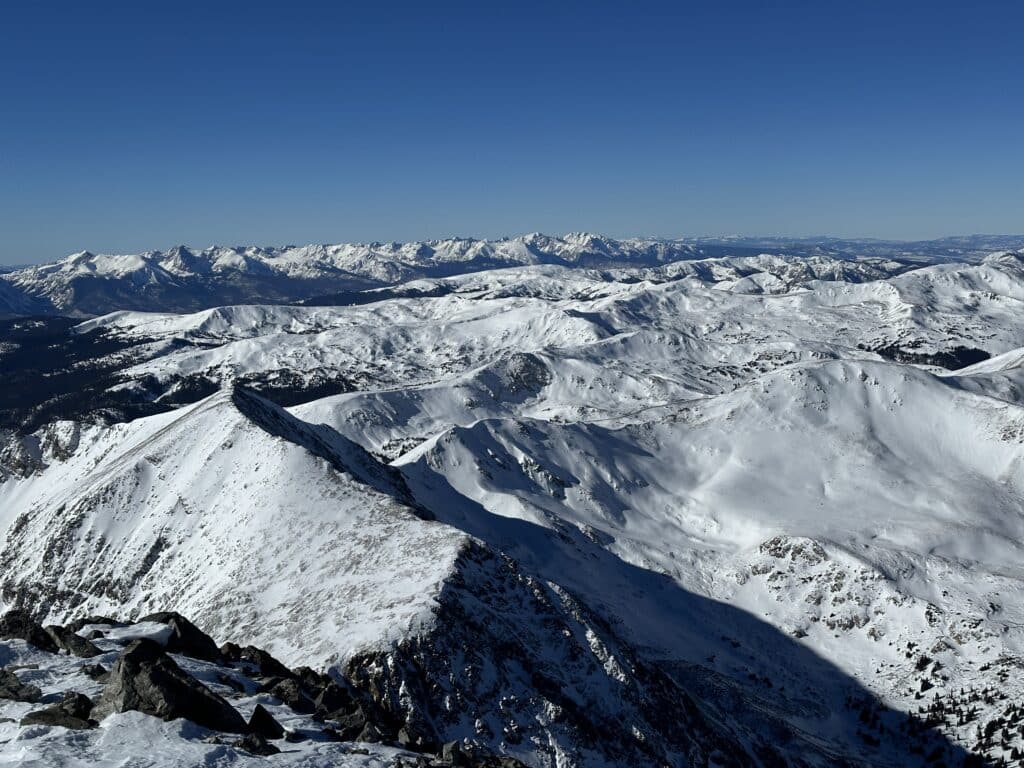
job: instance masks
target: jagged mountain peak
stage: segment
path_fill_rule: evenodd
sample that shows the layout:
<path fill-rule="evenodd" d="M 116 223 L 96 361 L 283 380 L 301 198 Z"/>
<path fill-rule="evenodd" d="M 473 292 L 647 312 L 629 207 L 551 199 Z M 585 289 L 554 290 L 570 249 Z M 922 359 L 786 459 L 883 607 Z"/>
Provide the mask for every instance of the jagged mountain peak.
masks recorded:
<path fill-rule="evenodd" d="M 336 293 L 346 297 L 363 290 L 425 278 L 439 278 L 491 269 L 546 264 L 575 268 L 655 268 L 667 264 L 711 258 L 755 256 L 763 251 L 748 246 L 683 239 L 633 238 L 619 240 L 594 233 L 578 232 L 556 237 L 539 233 L 494 240 L 457 237 L 409 243 L 377 243 L 263 247 L 248 246 L 193 248 L 181 245 L 140 254 L 95 254 L 83 251 L 57 263 L 18 269 L 3 278 L 28 296 L 48 302 L 56 312 L 73 315 L 98 315 L 118 309 L 181 311 L 229 303 L 327 301 Z M 846 272 L 853 273 L 853 262 L 843 250 L 824 248 L 813 250 L 783 246 L 774 252 L 800 257 L 833 258 L 847 263 Z"/>

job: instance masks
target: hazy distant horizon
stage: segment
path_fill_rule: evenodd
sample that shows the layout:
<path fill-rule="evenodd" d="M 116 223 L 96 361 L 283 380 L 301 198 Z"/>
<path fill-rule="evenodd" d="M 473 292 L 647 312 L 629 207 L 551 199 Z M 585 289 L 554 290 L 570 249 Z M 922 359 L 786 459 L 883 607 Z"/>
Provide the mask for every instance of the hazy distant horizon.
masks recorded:
<path fill-rule="evenodd" d="M 254 247 L 272 249 L 318 245 L 427 242 L 461 239 L 497 241 L 524 237 L 531 234 L 560 237 L 581 232 L 620 241 L 634 239 L 677 241 L 701 241 L 713 244 L 772 242 L 798 242 L 810 244 L 829 241 L 921 244 L 932 242 L 940 242 L 961 238 L 1024 239 L 1024 233 L 956 233 L 934 237 L 912 238 L 892 238 L 867 236 L 767 234 L 663 235 L 638 234 L 616 235 L 598 231 L 582 230 L 569 230 L 558 232 L 545 232 L 534 230 L 530 232 L 490 237 L 458 234 L 436 237 L 417 238 L 409 240 L 376 238 L 372 239 L 348 239 L 317 241 L 300 241 L 273 243 L 243 242 L 224 242 L 203 244 L 180 242 L 169 245 L 131 249 L 79 248 L 56 255 L 35 260 L 0 260 L 0 265 L 6 269 L 35 266 L 59 261 L 77 253 L 87 252 L 99 255 L 120 255 L 167 251 L 176 247 L 184 247 L 193 250 L 222 247 Z"/>

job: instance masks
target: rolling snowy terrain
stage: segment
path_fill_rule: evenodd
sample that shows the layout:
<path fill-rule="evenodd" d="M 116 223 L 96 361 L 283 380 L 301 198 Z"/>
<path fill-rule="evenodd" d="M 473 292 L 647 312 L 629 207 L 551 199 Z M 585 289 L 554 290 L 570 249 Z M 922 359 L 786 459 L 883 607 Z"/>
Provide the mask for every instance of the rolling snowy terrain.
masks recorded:
<path fill-rule="evenodd" d="M 599 269 L 653 267 L 688 260 L 773 253 L 830 260 L 834 269 L 859 271 L 837 262 L 869 258 L 911 265 L 951 260 L 973 262 L 994 251 L 1024 248 L 1024 237 L 977 236 L 910 243 L 872 240 L 707 238 L 674 240 L 638 238 L 619 240 L 583 232 L 556 237 L 536 234 L 498 240 L 463 238 L 407 243 L 382 243 L 260 247 L 179 247 L 137 254 L 95 254 L 84 250 L 55 263 L 0 270 L 0 317 L 35 313 L 85 317 L 121 310 L 182 312 L 238 303 L 281 303 L 346 304 L 367 300 L 359 295 L 364 290 L 396 285 L 422 278 L 436 278 L 515 266 L 552 265 Z"/>
<path fill-rule="evenodd" d="M 1024 242 L 978 238 L 914 244 L 838 241 L 659 241 L 534 235 L 510 240 L 273 249 L 222 248 L 112 257 L 85 255 L 0 276 L 0 365 L 7 384 L 0 398 L 0 609 L 23 609 L 46 625 L 101 614 L 127 623 L 161 610 L 184 613 L 218 643 L 257 644 L 288 666 L 323 670 L 356 693 L 386 724 L 329 748 L 321 736 L 262 758 L 213 740 L 209 730 L 122 712 L 83 732 L 14 723 L 0 724 L 0 762 L 117 765 L 124 750 L 155 766 L 258 760 L 291 765 L 458 764 L 438 750 L 451 741 L 532 766 L 673 765 L 1024 765 L 1024 399 Z M 0 634 L 0 659 L 55 702 L 64 689 L 99 696 L 67 659 Z M 258 700 L 283 718 L 299 718 L 280 698 L 245 683 L 235 707 L 247 718 Z M 18 721 L 29 710 L 0 698 L 0 717 Z M 203 680 L 217 671 L 182 662 Z M 112 664 L 124 643 L 102 647 Z M 149 756 L 148 739 L 166 746 Z"/>

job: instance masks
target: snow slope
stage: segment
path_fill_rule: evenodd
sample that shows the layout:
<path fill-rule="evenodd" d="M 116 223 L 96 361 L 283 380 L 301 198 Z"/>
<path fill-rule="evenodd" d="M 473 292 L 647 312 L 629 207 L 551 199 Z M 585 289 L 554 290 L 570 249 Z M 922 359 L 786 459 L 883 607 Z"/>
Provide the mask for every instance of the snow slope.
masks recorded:
<path fill-rule="evenodd" d="M 3 279 L 3 273 L 0 273 L 0 318 L 13 317 L 24 315 L 43 314 L 50 310 L 46 302 L 29 295 L 19 288 Z"/>
<path fill-rule="evenodd" d="M 429 436 L 446 425 L 515 411 L 550 419 L 606 419 L 665 403 L 728 391 L 754 374 L 798 362 L 827 359 L 887 359 L 956 369 L 1024 346 L 1019 316 L 1022 257 L 1005 253 L 978 265 L 937 265 L 878 279 L 858 273 L 858 282 L 809 279 L 775 294 L 736 289 L 735 271 L 717 283 L 691 275 L 651 279 L 646 268 L 615 275 L 551 266 L 496 270 L 437 281 L 420 281 L 415 292 L 344 307 L 230 306 L 184 315 L 119 312 L 82 323 L 80 333 L 133 348 L 136 364 L 122 367 L 120 396 L 139 403 L 179 402 L 191 392 L 210 393 L 226 382 L 241 381 L 289 404 L 328 394 L 339 394 L 338 407 L 367 411 L 361 399 L 388 400 L 392 409 L 405 399 L 445 400 L 432 426 L 414 404 L 403 411 L 418 422 L 411 434 L 400 415 L 366 416 L 377 425 L 349 433 L 342 417 L 334 425 L 357 442 L 371 439 L 373 449 Z M 492 388 L 494 372 L 517 354 L 534 355 L 547 383 L 533 400 L 505 404 Z M 775 258 L 763 257 L 765 269 L 774 268 Z"/>
<path fill-rule="evenodd" d="M 70 424 L 54 426 L 43 461 L 48 468 L 3 484 L 3 599 L 12 605 L 26 604 L 55 622 L 75 612 L 142 615 L 172 605 L 192 614 L 221 641 L 249 636 L 289 662 L 328 663 L 341 659 L 354 648 L 413 625 L 423 617 L 463 540 L 424 523 L 400 499 L 407 494 L 401 481 L 340 436 L 301 424 L 280 409 L 242 390 L 226 390 L 185 409 L 101 431 Z M 307 621 L 305 632 L 273 633 L 273 627 L 292 626 L 297 612 Z M 371 586 L 387 574 L 392 589 L 377 602 Z M 342 625 L 349 634 L 345 641 L 335 631 Z M 394 571 L 399 551 L 403 566 Z"/>
<path fill-rule="evenodd" d="M 159 309 L 178 311 L 249 301 L 295 301 L 338 292 L 356 291 L 375 286 L 396 284 L 420 277 L 460 273 L 499 267 L 550 263 L 571 265 L 656 264 L 700 255 L 704 250 L 679 241 L 632 240 L 620 241 L 577 232 L 560 238 L 536 234 L 496 241 L 456 239 L 412 243 L 316 245 L 276 248 L 214 246 L 201 250 L 178 246 L 169 250 L 126 255 L 77 253 L 55 263 L 23 268 L 2 276 L 0 286 L 48 301 L 60 314 L 91 315 L 118 309 Z"/>
<path fill-rule="evenodd" d="M 3 484 L 2 598 L 10 606 L 27 606 L 49 622 L 97 612 L 132 617 L 173 605 L 190 611 L 219 641 L 257 642 L 288 663 L 332 666 L 373 692 L 393 715 L 441 737 L 478 739 L 535 765 L 685 764 L 764 748 L 764 733 L 719 711 L 715 699 L 696 706 L 693 679 L 649 661 L 606 617 L 573 598 L 573 590 L 533 575 L 514 560 L 456 526 L 426 520 L 401 475 L 327 428 L 309 425 L 243 389 L 219 393 L 187 408 L 106 429 L 61 422 L 22 444 L 24 462 L 3 458 L 12 472 Z M 833 725 L 837 744 L 820 743 L 804 732 L 804 719 L 829 717 L 830 710 L 804 712 L 798 722 L 768 708 L 762 716 L 790 734 L 791 748 L 810 764 L 830 765 L 837 754 L 861 755 L 847 720 Z M 21 729 L 11 740 L 22 756 L 51 754 L 63 744 L 44 731 Z M 196 758 L 195 735 L 183 730 L 167 764 Z M 857 687 L 818 668 L 813 681 L 831 680 L 834 701 Z M 904 744 L 875 749 L 875 758 L 896 764 Z M 330 751 L 310 765 L 331 764 Z M 105 747 L 90 743 L 87 749 L 103 755 Z M 124 716 L 103 727 L 117 729 Z M 154 738 L 168 740 L 166 726 Z"/>
<path fill-rule="evenodd" d="M 191 311 L 232 303 L 348 303 L 361 300 L 361 291 L 415 281 L 486 272 L 494 269 L 551 265 L 612 271 L 644 269 L 644 279 L 694 275 L 706 280 L 734 283 L 734 290 L 774 293 L 813 278 L 850 281 L 883 278 L 920 265 L 951 260 L 976 262 L 979 254 L 1021 247 L 1021 238 L 1008 237 L 957 243 L 883 243 L 879 241 L 690 239 L 617 239 L 588 233 L 571 233 L 558 238 L 536 233 L 497 241 L 461 238 L 405 243 L 380 243 L 262 247 L 250 246 L 191 248 L 184 246 L 138 254 L 96 254 L 84 251 L 50 264 L 18 268 L 0 275 L 0 293 L 13 291 L 35 301 L 43 311 L 74 316 L 92 316 L 119 310 Z"/>
<path fill-rule="evenodd" d="M 65 418 L 28 435 L 6 435 L 0 454 L 1 599 L 58 620 L 95 611 L 134 615 L 170 607 L 192 616 L 219 640 L 254 639 L 291 664 L 329 665 L 365 681 L 403 718 L 420 718 L 446 737 L 474 739 L 534 765 L 702 764 L 718 751 L 763 761 L 766 744 L 813 764 L 905 765 L 938 748 L 949 765 L 962 763 L 963 748 L 993 761 L 1023 746 L 1010 705 L 1021 696 L 1024 506 L 1024 412 L 1020 398 L 1024 252 L 1002 252 L 964 262 L 910 265 L 890 252 L 869 259 L 761 254 L 677 260 L 666 243 L 628 244 L 636 264 L 624 266 L 622 244 L 585 236 L 556 240 L 537 238 L 278 253 L 176 251 L 156 259 L 171 277 L 305 269 L 334 260 L 380 281 L 416 278 L 339 306 L 228 305 L 190 313 L 119 311 L 81 323 L 77 336 L 109 341 L 118 351 L 94 360 L 117 372 L 107 394 L 161 413 L 117 424 L 117 411 L 70 400 Z M 93 280 L 144 274 L 156 257 L 104 261 L 84 256 L 67 269 Z M 411 265 L 408 272 L 374 273 L 385 258 Z"/>

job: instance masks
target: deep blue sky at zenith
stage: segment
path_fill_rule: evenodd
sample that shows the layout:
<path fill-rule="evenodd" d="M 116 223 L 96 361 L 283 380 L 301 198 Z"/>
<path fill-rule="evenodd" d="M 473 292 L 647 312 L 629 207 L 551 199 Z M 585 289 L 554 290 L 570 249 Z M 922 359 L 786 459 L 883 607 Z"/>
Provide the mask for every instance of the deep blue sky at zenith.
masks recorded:
<path fill-rule="evenodd" d="M 615 235 L 810 234 L 920 238 L 954 233 L 1024 232 L 1024 2 L 1005 1 L 693 2 L 249 2 L 18 2 L 0 8 L 0 263 L 53 259 L 75 250 L 132 251 L 186 244 L 326 242 L 591 230 Z"/>

